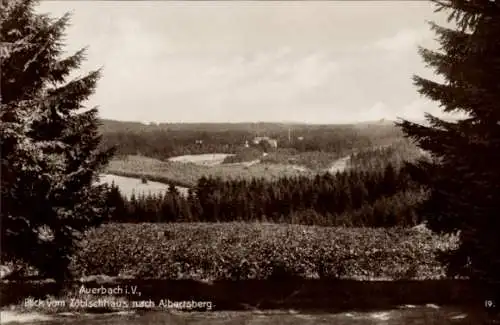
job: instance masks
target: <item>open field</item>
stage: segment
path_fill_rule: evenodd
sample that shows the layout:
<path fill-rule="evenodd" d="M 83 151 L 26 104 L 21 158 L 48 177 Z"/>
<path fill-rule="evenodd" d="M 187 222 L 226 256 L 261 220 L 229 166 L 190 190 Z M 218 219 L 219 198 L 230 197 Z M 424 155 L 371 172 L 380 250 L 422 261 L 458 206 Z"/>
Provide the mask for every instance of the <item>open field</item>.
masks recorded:
<path fill-rule="evenodd" d="M 348 159 L 349 151 L 341 153 L 313 151 L 307 152 L 296 152 L 289 150 L 278 150 L 278 151 L 269 153 L 267 156 L 262 158 L 263 162 L 295 165 L 304 168 L 306 168 L 315 172 L 323 172 L 329 169 L 331 165 L 335 163 L 338 160 L 343 158 Z"/>
<path fill-rule="evenodd" d="M 169 158 L 168 161 L 186 163 L 190 163 L 207 166 L 213 166 L 217 165 L 222 164 L 227 157 L 235 156 L 233 155 L 235 154 L 216 153 L 214 154 L 210 154 L 188 155 L 178 156 Z"/>
<path fill-rule="evenodd" d="M 113 159 L 107 169 L 107 173 L 133 177 L 140 177 L 145 176 L 153 180 L 166 183 L 171 182 L 177 185 L 181 185 L 189 187 L 195 185 L 200 178 L 204 176 L 219 177 L 223 179 L 249 179 L 256 178 L 277 179 L 281 177 L 302 175 L 307 176 L 314 176 L 313 172 L 299 170 L 293 166 L 282 164 L 263 164 L 259 163 L 245 166 L 244 164 L 225 164 L 213 166 L 202 166 L 192 163 L 168 162 L 140 156 L 128 156 L 124 159 Z"/>
<path fill-rule="evenodd" d="M 405 141 L 400 140 L 392 143 L 360 150 L 352 150 L 339 153 L 315 151 L 304 152 L 288 149 L 279 149 L 274 152 L 263 154 L 255 150 L 243 151 L 235 155 L 227 154 L 212 154 L 190 155 L 175 157 L 167 161 L 135 155 L 117 157 L 113 159 L 108 167 L 107 172 L 115 175 L 139 178 L 145 176 L 154 181 L 188 187 L 195 185 L 201 176 L 210 177 L 219 177 L 225 180 L 234 179 L 241 179 L 264 178 L 270 180 L 275 180 L 281 177 L 300 176 L 312 176 L 326 172 L 336 173 L 348 169 L 358 169 L 362 170 L 383 169 L 389 162 L 396 166 L 401 166 L 404 161 L 412 161 L 423 154 L 415 146 Z"/>
<path fill-rule="evenodd" d="M 154 194 L 154 195 L 163 193 L 169 189 L 167 184 L 158 182 L 148 181 L 145 185 L 140 178 L 127 177 L 115 175 L 107 174 L 102 174 L 101 176 L 100 183 L 107 183 L 111 185 L 113 183 L 118 187 L 121 193 L 125 196 L 130 198 L 134 192 L 135 195 L 146 194 Z M 187 195 L 188 191 L 188 188 L 179 186 L 176 186 L 177 190 L 183 195 Z"/>

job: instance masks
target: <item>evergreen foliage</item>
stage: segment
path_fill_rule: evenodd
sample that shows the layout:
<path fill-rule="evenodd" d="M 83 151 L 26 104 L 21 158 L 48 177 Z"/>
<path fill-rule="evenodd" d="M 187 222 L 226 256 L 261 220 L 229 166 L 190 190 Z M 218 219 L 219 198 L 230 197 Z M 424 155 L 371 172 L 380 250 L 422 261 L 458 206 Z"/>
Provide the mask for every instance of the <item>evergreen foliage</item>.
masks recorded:
<path fill-rule="evenodd" d="M 455 23 L 455 27 L 443 27 L 431 22 L 431 29 L 436 33 L 440 46 L 437 51 L 421 48 L 420 53 L 426 63 L 446 80 L 442 83 L 416 76 L 413 81 L 421 94 L 439 103 L 445 113 L 462 112 L 467 116 L 454 122 L 445 121 L 427 114 L 428 125 L 419 125 L 405 120 L 399 123 L 406 135 L 417 141 L 419 146 L 432 154 L 432 161 L 421 161 L 407 166 L 413 178 L 429 190 L 430 194 L 419 211 L 429 222 L 431 229 L 441 233 L 460 233 L 460 247 L 446 256 L 445 260 L 450 274 L 468 276 L 488 284 L 499 284 L 500 274 L 500 107 L 500 2 L 487 0 L 436 0 L 436 9 L 449 12 L 449 22 Z"/>
<path fill-rule="evenodd" d="M 173 185 L 164 195 L 135 195 L 128 200 L 117 195 L 118 190 L 115 186 L 111 195 L 120 214 L 114 214 L 112 221 L 119 222 L 166 222 L 189 221 L 216 222 L 241 221 L 263 221 L 332 226 L 371 226 L 375 227 L 412 226 L 422 221 L 416 215 L 413 208 L 425 195 L 403 172 L 389 164 L 382 171 L 368 172 L 349 171 L 333 175 L 328 173 L 311 178 L 305 177 L 284 177 L 276 181 L 261 179 L 225 181 L 219 178 L 202 177 L 194 188 L 190 189 L 187 197 L 182 196 Z M 124 212 L 123 206 L 127 207 Z"/>
<path fill-rule="evenodd" d="M 0 12 L 1 72 L 1 110 L 0 114 L 1 168 L 1 218 L 2 222 L 1 233 L 2 259 L 20 259 L 37 268 L 43 276 L 60 279 L 67 275 L 67 267 L 78 235 L 88 228 L 99 224 L 109 212 L 105 203 L 107 186 L 92 186 L 98 173 L 110 159 L 112 150 L 99 151 L 100 137 L 98 127 L 97 108 L 86 110 L 82 104 L 93 92 L 101 71 L 94 71 L 83 77 L 66 82 L 72 71 L 78 68 L 84 59 L 84 49 L 68 57 L 62 57 L 64 32 L 69 22 L 68 14 L 56 20 L 35 13 L 36 0 L 4 1 Z"/>
<path fill-rule="evenodd" d="M 279 149 L 290 149 L 300 153 L 316 151 L 344 154 L 355 148 L 364 148 L 388 142 L 402 137 L 401 131 L 392 125 L 377 125 L 371 128 L 360 128 L 354 125 L 295 125 L 291 126 L 283 124 L 223 124 L 192 124 L 178 125 L 174 124 L 144 125 L 140 123 L 108 121 L 104 121 L 102 128 L 104 147 L 117 147 L 117 155 L 141 155 L 158 159 L 167 159 L 174 156 L 211 153 L 229 153 L 248 156 L 250 152 L 260 152 L 269 148 L 254 145 L 252 141 L 257 134 L 264 135 L 277 140 Z M 302 136 L 303 140 L 299 141 L 295 140 L 289 141 L 288 133 L 290 127 L 294 138 Z M 245 148 L 245 141 L 249 142 L 250 148 Z M 238 162 L 233 159 L 226 162 Z"/>

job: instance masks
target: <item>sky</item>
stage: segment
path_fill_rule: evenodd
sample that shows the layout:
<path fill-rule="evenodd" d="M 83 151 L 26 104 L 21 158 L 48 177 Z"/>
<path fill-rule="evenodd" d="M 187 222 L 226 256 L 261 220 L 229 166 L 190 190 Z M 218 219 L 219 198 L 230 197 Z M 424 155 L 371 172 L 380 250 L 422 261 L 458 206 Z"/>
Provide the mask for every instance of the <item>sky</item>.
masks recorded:
<path fill-rule="evenodd" d="M 73 13 L 65 40 L 68 55 L 83 47 L 88 47 L 86 61 L 73 77 L 80 76 L 94 69 L 103 68 L 103 75 L 94 94 L 86 104 L 90 107 L 98 105 L 101 118 L 127 121 L 158 122 L 258 122 L 346 123 L 403 117 L 412 120 L 421 120 L 425 112 L 444 117 L 437 103 L 428 100 L 419 94 L 411 79 L 414 74 L 438 80 L 422 61 L 416 47 L 438 48 L 435 38 L 426 21 L 431 20 L 443 24 L 446 16 L 434 12 L 434 6 L 428 1 L 387 1 L 314 1 L 294 2 L 228 1 L 220 2 L 128 1 L 42 1 L 37 10 L 56 18 L 67 12 Z"/>

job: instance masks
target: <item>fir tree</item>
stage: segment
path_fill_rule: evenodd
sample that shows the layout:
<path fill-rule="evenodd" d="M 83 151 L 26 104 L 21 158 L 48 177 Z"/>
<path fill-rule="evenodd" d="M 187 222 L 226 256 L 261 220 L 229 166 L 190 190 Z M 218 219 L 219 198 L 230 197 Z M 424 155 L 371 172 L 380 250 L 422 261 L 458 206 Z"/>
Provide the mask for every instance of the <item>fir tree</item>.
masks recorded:
<path fill-rule="evenodd" d="M 41 275 L 59 279 L 68 275 L 67 267 L 78 236 L 86 229 L 100 223 L 109 213 L 105 203 L 107 187 L 93 185 L 101 169 L 105 166 L 112 155 L 111 151 L 99 151 L 100 136 L 98 130 L 97 109 L 83 110 L 82 101 L 86 100 L 94 91 L 100 72 L 95 71 L 81 78 L 67 82 L 67 78 L 74 69 L 78 68 L 84 59 L 84 49 L 68 57 L 62 57 L 64 31 L 69 21 L 68 14 L 57 20 L 35 13 L 36 1 L 24 0 L 2 2 L 0 11 L 1 73 L 1 91 L 0 134 L 2 159 L 1 172 L 1 217 L 2 221 L 1 234 L 2 258 L 18 258 L 39 269 Z"/>
<path fill-rule="evenodd" d="M 399 123 L 406 135 L 416 141 L 420 147 L 432 154 L 432 161 L 421 161 L 407 166 L 413 178 L 429 190 L 430 195 L 422 206 L 420 213 L 426 217 L 431 228 L 438 232 L 460 234 L 460 248 L 451 253 L 446 260 L 450 274 L 464 275 L 488 283 L 498 283 L 500 274 L 500 176 L 500 2 L 487 0 L 440 0 L 435 2 L 438 10 L 449 11 L 449 22 L 455 22 L 455 27 L 443 27 L 431 22 L 431 27 L 438 37 L 440 49 L 436 51 L 421 48 L 420 53 L 426 63 L 445 79 L 444 84 L 414 76 L 414 82 L 421 94 L 439 103 L 445 112 L 464 112 L 466 117 L 455 122 L 446 121 L 427 114 L 427 126 L 404 121 Z"/>
<path fill-rule="evenodd" d="M 107 206 L 113 209 L 110 218 L 111 221 L 122 221 L 126 220 L 127 214 L 127 209 L 125 200 L 123 196 L 118 187 L 113 182 L 108 193 L 107 198 Z"/>

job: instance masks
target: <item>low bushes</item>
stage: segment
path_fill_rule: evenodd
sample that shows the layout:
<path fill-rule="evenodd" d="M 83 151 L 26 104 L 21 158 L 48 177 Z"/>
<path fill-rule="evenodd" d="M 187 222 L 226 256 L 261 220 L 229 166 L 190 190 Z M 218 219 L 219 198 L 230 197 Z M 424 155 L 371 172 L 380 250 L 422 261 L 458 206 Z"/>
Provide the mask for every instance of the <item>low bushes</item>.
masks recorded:
<path fill-rule="evenodd" d="M 431 279 L 443 277 L 444 271 L 435 257 L 438 251 L 453 247 L 453 240 L 432 235 L 428 233 L 405 229 L 335 228 L 276 224 L 238 223 L 186 224 L 107 224 L 86 234 L 72 262 L 72 273 L 77 277 L 99 274 L 111 276 L 131 276 L 137 278 L 218 280 L 227 279 L 262 279 L 295 277 L 308 278 L 344 278 L 367 279 L 371 278 L 410 279 Z"/>

